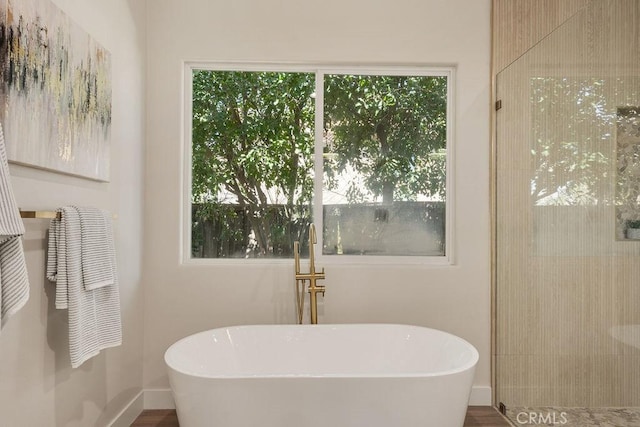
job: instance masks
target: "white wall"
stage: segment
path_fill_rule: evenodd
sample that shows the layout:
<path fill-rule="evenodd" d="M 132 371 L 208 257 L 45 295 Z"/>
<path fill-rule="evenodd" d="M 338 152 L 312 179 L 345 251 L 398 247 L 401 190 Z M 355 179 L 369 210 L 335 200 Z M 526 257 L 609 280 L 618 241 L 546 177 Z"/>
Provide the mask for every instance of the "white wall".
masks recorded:
<path fill-rule="evenodd" d="M 261 323 L 291 323 L 295 322 L 292 265 L 181 265 L 179 256 L 181 220 L 183 61 L 285 61 L 292 62 L 451 65 L 457 66 L 455 131 L 456 155 L 456 265 L 448 267 L 406 266 L 341 266 L 325 263 L 327 291 L 320 317 L 322 323 L 361 322 L 399 322 L 439 328 L 464 337 L 477 347 L 481 355 L 474 385 L 488 388 L 490 384 L 490 231 L 489 208 L 490 0 L 400 0 L 393 2 L 374 0 L 259 1 L 153 0 L 148 11 L 147 151 L 144 280 L 146 288 L 145 307 L 145 360 L 144 383 L 146 388 L 168 388 L 163 352 L 174 340 L 197 331 L 227 325 Z"/>
<path fill-rule="evenodd" d="M 119 214 L 115 224 L 123 326 L 123 345 L 103 352 L 77 369 L 71 369 L 69 360 L 67 311 L 54 308 L 54 286 L 44 279 L 44 272 L 47 220 L 26 220 L 25 250 L 31 286 L 31 296 L 26 306 L 10 319 L 0 333 L 0 426 L 106 426 L 142 389 L 142 352 L 143 298 L 141 280 L 144 122 L 145 3 L 141 0 L 54 0 L 55 4 L 111 52 L 113 101 L 111 168 L 111 183 L 101 183 L 14 165 L 11 166 L 12 183 L 19 206 L 24 209 L 52 210 L 59 206 L 73 204 L 98 206 Z"/>

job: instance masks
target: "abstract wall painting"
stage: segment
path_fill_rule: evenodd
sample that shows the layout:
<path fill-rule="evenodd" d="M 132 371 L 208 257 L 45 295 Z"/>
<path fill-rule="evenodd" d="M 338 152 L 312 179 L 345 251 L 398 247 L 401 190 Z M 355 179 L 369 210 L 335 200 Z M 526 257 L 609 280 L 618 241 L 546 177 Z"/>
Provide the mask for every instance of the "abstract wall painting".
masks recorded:
<path fill-rule="evenodd" d="M 111 54 L 49 0 L 0 0 L 0 120 L 3 124 L 8 158 L 12 162 L 102 181 L 109 181 L 111 125 Z"/>

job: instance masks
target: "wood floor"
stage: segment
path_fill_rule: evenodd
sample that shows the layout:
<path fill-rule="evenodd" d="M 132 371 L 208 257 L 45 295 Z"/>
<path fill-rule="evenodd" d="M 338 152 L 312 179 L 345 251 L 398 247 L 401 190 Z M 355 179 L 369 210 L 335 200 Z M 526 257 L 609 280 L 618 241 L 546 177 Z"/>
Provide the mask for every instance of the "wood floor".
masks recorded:
<path fill-rule="evenodd" d="M 468 409 L 464 427 L 509 427 L 510 425 L 494 408 L 485 406 L 470 406 Z M 179 427 L 179 425 L 175 410 L 145 410 L 136 420 L 131 427 Z"/>
<path fill-rule="evenodd" d="M 464 423 L 464 427 L 510 427 L 511 425 L 495 408 L 487 406 L 470 406 L 468 408 L 466 418 Z"/>

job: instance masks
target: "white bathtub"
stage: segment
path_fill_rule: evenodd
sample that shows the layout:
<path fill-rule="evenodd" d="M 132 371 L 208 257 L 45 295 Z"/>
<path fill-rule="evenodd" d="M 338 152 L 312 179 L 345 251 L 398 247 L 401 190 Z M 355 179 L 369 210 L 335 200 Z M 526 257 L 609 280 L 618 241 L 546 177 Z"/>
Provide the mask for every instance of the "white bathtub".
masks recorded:
<path fill-rule="evenodd" d="M 476 349 L 463 339 L 441 331 L 415 326 L 379 324 L 340 324 L 336 325 L 268 325 L 229 327 L 201 332 L 176 341 L 164 354 L 181 427 L 428 427 L 459 427 L 463 425 L 478 355 Z"/>

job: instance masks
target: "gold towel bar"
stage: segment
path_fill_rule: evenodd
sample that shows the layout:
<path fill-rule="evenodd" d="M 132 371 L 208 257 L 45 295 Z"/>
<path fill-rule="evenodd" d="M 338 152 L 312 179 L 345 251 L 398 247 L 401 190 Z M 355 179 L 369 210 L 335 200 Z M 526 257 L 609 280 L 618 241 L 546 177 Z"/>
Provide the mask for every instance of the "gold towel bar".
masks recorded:
<path fill-rule="evenodd" d="M 60 219 L 60 213 L 55 211 L 40 211 L 20 210 L 20 214 L 21 218 L 34 219 L 51 219 L 56 218 Z M 112 217 L 117 220 L 117 215 L 113 213 Z"/>
<path fill-rule="evenodd" d="M 20 210 L 20 214 L 21 218 L 41 218 L 48 219 L 59 218 L 60 213 L 55 211 L 26 211 Z"/>

